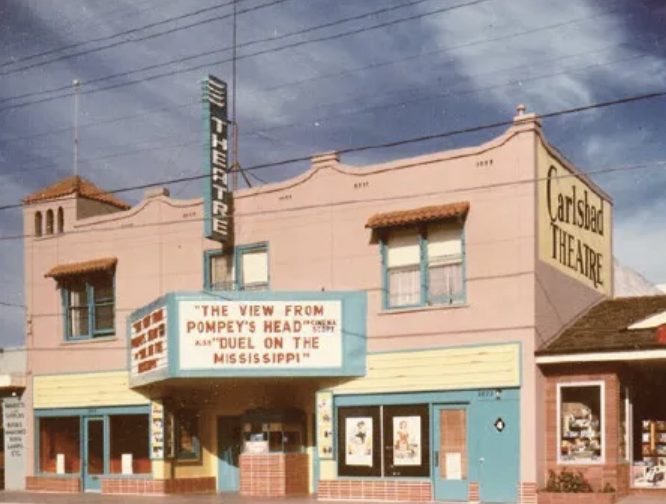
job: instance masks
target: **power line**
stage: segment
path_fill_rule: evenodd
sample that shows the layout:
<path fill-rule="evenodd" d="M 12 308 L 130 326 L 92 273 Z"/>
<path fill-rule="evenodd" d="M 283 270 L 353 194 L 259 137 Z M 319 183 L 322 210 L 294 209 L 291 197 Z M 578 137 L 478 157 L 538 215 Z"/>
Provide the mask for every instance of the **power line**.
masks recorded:
<path fill-rule="evenodd" d="M 334 202 L 312 204 L 280 209 L 239 212 L 227 219 L 263 215 L 273 216 L 277 213 L 289 213 L 320 208 L 328 208 L 345 206 L 357 204 L 407 200 L 436 196 L 447 195 L 531 184 L 549 180 L 547 177 L 532 177 L 523 179 L 487 184 L 481 184 L 453 189 L 433 191 L 373 198 L 343 200 Z M 550 178 L 553 179 L 577 178 L 583 176 L 622 172 L 636 171 L 642 169 L 666 167 L 666 159 L 660 159 L 644 163 L 589 170 L 573 173 L 567 173 Z M 138 223 L 129 228 L 133 230 L 166 226 L 183 225 L 206 221 L 206 217 L 194 219 L 182 219 L 158 222 Z M 116 232 L 122 228 L 118 226 L 101 228 L 72 230 L 63 235 L 52 235 L 55 237 L 85 235 L 93 233 Z M 0 235 L 0 241 L 18 240 L 38 237 L 34 234 Z M 401 168 L 441 163 L 441 158 L 428 161 L 416 161 L 412 164 L 407 164 Z M 184 178 L 180 181 L 189 181 L 203 178 L 200 176 Z M 357 176 L 368 176 L 363 173 Z M 293 229 L 294 225 L 288 228 Z"/>
<path fill-rule="evenodd" d="M 201 100 L 199 100 L 189 102 L 147 111 L 136 114 L 127 115 L 101 121 L 96 121 L 85 124 L 79 126 L 79 130 L 134 119 L 140 118 L 169 111 L 181 109 L 201 104 Z M 72 131 L 74 127 L 67 127 L 27 136 L 4 139 L 0 139 L 0 145 L 6 143 L 35 139 L 55 134 L 63 133 Z"/>
<path fill-rule="evenodd" d="M 553 179 L 548 177 L 530 177 L 530 178 L 487 184 L 483 184 L 446 190 L 423 192 L 398 196 L 343 200 L 329 203 L 320 203 L 271 211 L 261 210 L 253 212 L 245 212 L 236 216 L 274 215 L 276 213 L 294 212 L 311 209 L 337 207 L 350 205 L 422 198 L 460 193 L 538 183 Z M 557 175 L 555 179 L 577 178 L 581 175 L 591 175 L 615 172 L 634 171 L 640 169 L 666 166 L 666 160 L 657 160 L 646 163 L 595 169 L 579 173 L 568 173 Z M 179 220 L 138 224 L 131 229 L 176 225 L 182 225 L 205 221 L 205 217 L 200 219 Z M 119 227 L 108 227 L 110 228 L 87 229 L 68 232 L 66 236 L 118 231 Z M 414 162 L 415 166 L 440 163 L 440 158 L 426 162 Z M 40 314 L 35 317 L 55 316 L 61 314 Z M 290 225 L 282 229 L 294 229 L 295 225 Z M 119 240 L 136 240 L 136 238 L 128 237 Z M 134 311 L 129 309 L 118 309 L 115 311 Z M 34 235 L 23 235 L 23 237 L 34 237 Z M 303 227 L 311 225 L 306 223 Z M 24 306 L 14 305 L 18 307 Z"/>
<path fill-rule="evenodd" d="M 387 103 L 330 114 L 313 118 L 312 121 L 321 122 L 325 120 L 349 116 L 354 116 L 371 112 L 402 107 L 430 101 L 437 99 L 472 94 L 513 85 L 522 85 L 527 82 L 537 81 L 546 78 L 554 77 L 618 63 L 624 63 L 650 57 L 649 53 L 636 55 L 600 63 L 593 63 L 582 67 L 554 72 L 526 78 L 521 78 L 511 81 L 482 87 L 456 91 L 449 91 L 402 101 L 391 100 Z M 298 123 L 287 123 L 255 131 L 249 131 L 244 134 L 246 136 L 298 126 Z M 330 104 L 326 107 L 337 108 L 345 102 Z M 510 69 L 501 69 L 496 72 L 504 72 Z M 529 64 L 522 66 L 535 67 Z M 522 68 L 518 66 L 513 69 Z M 488 74 L 497 73 L 493 71 Z"/>
<path fill-rule="evenodd" d="M 133 42 L 137 42 L 152 39 L 171 34 L 176 32 L 210 23 L 216 21 L 226 19 L 234 15 L 228 14 L 208 18 L 197 22 L 182 26 L 177 27 L 161 32 L 129 40 L 122 40 L 109 45 L 103 46 L 65 55 L 43 62 L 35 63 L 21 68 L 0 73 L 0 76 L 4 76 L 34 68 L 44 66 L 56 62 L 93 53 L 127 44 Z M 291 0 L 275 0 L 272 2 L 238 11 L 239 15 L 273 6 Z M 180 19 L 182 19 L 178 17 L 152 24 L 150 27 Z M 147 28 L 143 27 L 129 31 L 133 32 L 139 31 Z M 218 8 L 223 6 L 216 6 L 207 9 Z M 228 3 L 223 5 L 224 7 L 232 3 Z"/>
<path fill-rule="evenodd" d="M 145 25 L 110 35 L 95 38 L 55 48 L 39 53 L 15 59 L 13 61 L 0 64 L 0 68 L 28 61 L 48 55 L 85 45 L 109 40 L 166 24 L 198 15 L 225 7 L 233 2 L 228 2 L 223 4 L 196 10 L 192 12 Z M 33 67 L 29 66 L 5 73 L 0 74 L 1 75 L 22 71 Z M 87 53 L 83 52 L 69 55 L 67 55 L 62 59 L 79 56 Z M 60 60 L 60 58 L 44 62 L 40 62 L 39 66 L 51 63 Z M 100 50 L 104 48 L 97 48 L 93 50 Z M 127 40 L 122 43 L 127 43 L 131 41 Z"/>
<path fill-rule="evenodd" d="M 184 57 L 132 70 L 106 76 L 91 80 L 86 82 L 88 85 L 131 75 L 159 68 L 171 66 L 175 64 L 215 54 L 231 51 L 235 48 L 246 48 L 255 45 L 267 42 L 272 42 L 326 28 L 365 18 L 379 15 L 387 12 L 412 6 L 434 0 L 417 0 L 391 7 L 373 11 L 358 15 L 322 24 L 272 37 L 259 39 L 229 46 L 224 48 L 201 52 L 194 55 Z M 49 90 L 34 92 L 2 99 L 0 103 L 8 101 L 54 93 L 66 90 L 69 90 L 69 85 Z M 229 61 L 234 62 L 233 56 Z"/>
<path fill-rule="evenodd" d="M 298 80 L 259 90 L 256 94 L 263 92 L 270 92 L 286 88 L 291 88 L 317 81 L 347 75 L 366 70 L 395 65 L 399 63 L 465 48 L 501 41 L 563 27 L 610 15 L 619 9 L 615 8 L 602 13 L 553 24 L 537 28 L 491 38 L 478 40 L 453 46 L 441 47 L 434 50 L 391 60 L 326 74 Z M 105 121 L 94 122 L 80 126 L 81 129 L 116 122 L 120 120 L 131 119 L 172 109 L 172 107 L 165 108 L 136 115 L 131 115 Z M 52 134 L 71 131 L 72 127 L 68 127 L 28 136 L 5 139 L 0 139 L 0 144 L 12 141 L 19 141 L 46 136 Z M 174 107 L 175 109 L 200 104 L 199 100 Z M 6 98 L 6 100 L 17 99 L 25 95 Z M 608 46 L 608 48 L 624 46 L 628 44 L 620 44 L 615 46 Z M 576 55 L 587 54 L 594 51 L 586 51 Z M 70 89 L 69 85 L 59 89 Z M 42 92 L 45 93 L 54 92 L 55 90 Z"/>
<path fill-rule="evenodd" d="M 401 107 L 405 105 L 454 96 L 470 94 L 508 86 L 514 84 L 527 82 L 578 71 L 597 66 L 603 66 L 621 61 L 628 61 L 648 56 L 641 54 L 620 60 L 611 60 L 610 62 L 598 63 L 574 69 L 562 71 L 485 87 L 455 92 L 449 92 L 417 98 L 411 100 L 400 102 L 393 100 L 384 105 L 379 105 L 317 117 L 317 121 L 350 115 L 356 115 L 389 108 Z M 83 162 L 91 162 L 149 151 L 160 150 L 160 145 L 108 154 L 99 157 L 87 158 Z M 540 64 L 549 63 L 579 57 L 584 54 L 590 54 L 619 47 L 615 45 L 594 50 L 541 61 Z M 251 130 L 239 136 L 250 136 L 254 135 L 263 136 L 262 133 L 297 126 L 297 123 L 289 123 L 257 130 Z M 22 174 L 27 172 L 59 167 L 58 164 L 50 163 L 6 172 L 0 175 Z M 531 68 L 535 65 L 528 64 L 492 71 L 482 75 L 511 71 L 526 67 Z M 166 149 L 174 147 L 201 146 L 202 142 L 188 142 L 174 145 L 170 144 L 164 147 Z M 344 102 L 329 105 L 330 107 L 338 107 L 346 102 Z"/>
<path fill-rule="evenodd" d="M 426 13 L 419 14 L 375 25 L 341 33 L 304 41 L 300 41 L 288 44 L 275 48 L 266 49 L 249 54 L 237 56 L 238 60 L 281 51 L 313 43 L 332 40 L 406 22 L 449 11 L 470 6 L 491 0 L 475 0 L 475 1 L 451 7 L 447 7 Z M 126 82 L 117 83 L 101 88 L 84 91 L 80 94 L 91 94 L 134 85 L 143 83 L 162 78 L 203 69 L 211 66 L 231 62 L 233 59 L 225 59 L 206 63 L 190 67 L 184 69 L 174 70 Z M 47 102 L 63 98 L 68 95 L 62 95 L 62 96 L 50 97 L 8 106 L 0 109 L 1 112 Z"/>
<path fill-rule="evenodd" d="M 340 154 L 344 154 L 399 146 L 465 134 L 478 132 L 512 125 L 514 121 L 508 120 L 460 129 L 393 141 L 346 148 L 336 151 Z M 662 91 L 618 99 L 565 109 L 540 115 L 542 119 L 567 115 L 629 103 L 658 98 L 666 96 L 666 91 Z M 112 190 L 99 191 L 105 194 L 112 194 L 184 182 L 208 177 L 210 175 L 205 174 L 196 176 L 167 180 Z M 284 160 L 256 165 L 244 168 L 245 172 L 269 168 L 311 160 L 311 155 L 307 155 Z M 23 207 L 22 203 L 0 206 L 0 211 Z"/>
<path fill-rule="evenodd" d="M 161 0 L 158 7 L 153 0 L 149 0 L 139 3 L 134 0 L 131 10 L 142 4 L 151 4 L 150 6 L 124 13 L 127 9 L 123 7 L 108 10 L 96 14 L 95 19 L 98 20 L 91 24 L 84 23 L 82 24 L 80 20 L 72 21 L 57 27 L 59 31 L 64 32 L 66 31 L 69 36 L 89 30 L 94 27 L 107 24 L 111 22 L 116 22 L 131 16 L 135 16 L 157 8 L 164 8 L 164 4 L 173 3 L 180 0 Z M 8 46 L 8 49 L 23 46 L 29 41 L 39 40 L 41 36 L 33 35 L 28 35 L 16 41 Z M 19 62 L 18 59 L 11 59 L 0 63 L 0 68 L 14 64 Z M 117 13 L 123 13 L 117 17 L 113 15 Z M 103 17 L 103 20 L 99 21 L 99 17 Z M 69 29 L 76 26 L 76 30 Z M 29 57 L 38 57 L 36 54 Z"/>
<path fill-rule="evenodd" d="M 17 308 L 25 309 L 26 308 L 25 305 L 16 304 L 2 301 L 0 301 L 0 306 L 6 307 Z"/>

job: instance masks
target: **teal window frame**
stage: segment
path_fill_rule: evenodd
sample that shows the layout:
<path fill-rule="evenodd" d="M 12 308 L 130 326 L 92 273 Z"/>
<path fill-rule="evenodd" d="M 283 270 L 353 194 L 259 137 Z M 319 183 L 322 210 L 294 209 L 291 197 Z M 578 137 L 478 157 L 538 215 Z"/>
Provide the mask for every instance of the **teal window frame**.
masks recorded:
<path fill-rule="evenodd" d="M 268 243 L 264 242 L 248 245 L 240 245 L 235 248 L 235 272 L 234 279 L 236 290 L 241 291 L 247 291 L 243 281 L 243 277 L 242 258 L 244 254 L 251 253 L 262 252 L 262 251 L 266 252 L 267 268 L 267 275 L 265 289 L 258 289 L 261 290 L 270 290 L 270 261 Z"/>
<path fill-rule="evenodd" d="M 150 406 L 126 406 L 122 407 L 112 407 L 85 409 L 77 408 L 51 409 L 34 410 L 33 455 L 34 475 L 44 477 L 75 478 L 81 477 L 83 473 L 85 433 L 85 418 L 103 418 L 105 423 L 105 471 L 104 478 L 117 477 L 142 479 L 151 477 L 151 473 L 139 473 L 131 475 L 110 474 L 110 432 L 109 425 L 111 416 L 122 415 L 147 415 L 150 424 Z M 80 423 L 79 432 L 81 469 L 77 472 L 64 474 L 42 471 L 40 464 L 40 420 L 46 418 L 78 418 Z M 150 455 L 150 435 L 147 441 Z"/>
<path fill-rule="evenodd" d="M 73 275 L 63 280 L 60 286 L 61 298 L 63 313 L 63 321 L 64 339 L 69 342 L 74 341 L 84 341 L 102 338 L 110 338 L 115 336 L 116 330 L 116 292 L 115 271 L 108 271 L 100 274 L 90 275 Z M 73 290 L 70 285 L 74 283 L 84 286 L 86 293 L 87 300 L 86 305 L 80 305 L 80 308 L 88 310 L 88 334 L 72 335 L 72 315 L 71 294 Z M 105 308 L 110 306 L 113 311 L 113 324 L 112 328 L 97 329 L 95 324 L 97 308 Z M 102 275 L 107 275 L 111 275 L 111 296 L 97 300 L 95 300 L 95 288 L 96 280 Z"/>
<path fill-rule="evenodd" d="M 231 289 L 220 288 L 212 283 L 212 273 L 211 262 L 214 257 L 220 257 L 225 256 L 233 258 L 232 254 L 226 251 L 220 250 L 208 250 L 204 252 L 204 277 L 203 288 L 207 291 L 217 291 L 236 290 L 235 279 L 226 283 Z"/>
<path fill-rule="evenodd" d="M 243 291 L 247 290 L 243 282 L 243 277 L 242 258 L 245 253 L 253 253 L 265 251 L 267 259 L 267 279 L 265 287 L 260 290 L 270 290 L 270 260 L 268 243 L 266 242 L 252 244 L 235 246 L 233 256 L 228 252 L 221 250 L 212 250 L 204 251 L 204 290 L 211 291 L 219 291 L 230 290 L 216 288 L 212 283 L 212 274 L 211 261 L 213 257 L 228 255 L 232 258 L 234 268 L 233 281 L 227 282 L 233 291 Z"/>
<path fill-rule="evenodd" d="M 428 247 L 428 235 L 427 226 L 414 227 L 413 231 L 419 235 L 420 273 L 419 283 L 420 287 L 420 295 L 419 302 L 406 305 L 400 305 L 394 306 L 390 304 L 389 279 L 388 256 L 388 238 L 392 230 L 390 228 L 383 231 L 379 239 L 382 270 L 382 307 L 384 311 L 412 309 L 433 306 L 455 306 L 466 303 L 467 284 L 467 276 L 465 226 L 465 222 L 460 223 L 462 289 L 459 294 L 430 297 L 429 292 L 430 283 L 429 274 Z"/>

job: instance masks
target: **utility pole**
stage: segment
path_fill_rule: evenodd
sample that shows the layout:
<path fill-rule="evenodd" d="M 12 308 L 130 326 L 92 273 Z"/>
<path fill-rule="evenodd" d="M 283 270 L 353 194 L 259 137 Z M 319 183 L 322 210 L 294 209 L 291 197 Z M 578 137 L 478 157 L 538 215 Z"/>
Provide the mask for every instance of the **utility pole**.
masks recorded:
<path fill-rule="evenodd" d="M 232 182 L 232 190 L 235 192 L 238 188 L 238 174 L 240 167 L 238 159 L 238 129 L 236 113 L 237 79 L 237 8 L 238 0 L 234 0 L 233 9 L 233 39 L 232 43 L 233 47 L 232 60 L 232 114 L 233 136 L 233 149 Z"/>
<path fill-rule="evenodd" d="M 79 92 L 80 80 L 76 79 L 73 81 L 74 93 L 74 175 L 78 177 L 78 167 L 79 149 L 78 126 L 78 106 Z"/>

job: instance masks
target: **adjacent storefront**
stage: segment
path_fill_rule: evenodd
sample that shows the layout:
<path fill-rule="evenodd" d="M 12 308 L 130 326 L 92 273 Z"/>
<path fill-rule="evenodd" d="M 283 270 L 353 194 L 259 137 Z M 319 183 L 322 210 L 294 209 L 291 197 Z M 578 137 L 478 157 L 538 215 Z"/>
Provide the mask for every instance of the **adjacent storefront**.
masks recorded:
<path fill-rule="evenodd" d="M 596 488 L 619 493 L 666 495 L 666 339 L 666 295 L 608 300 L 597 305 L 548 347 L 540 352 L 538 359 L 548 379 L 547 398 L 548 455 L 550 470 L 559 471 L 565 468 L 582 471 Z"/>

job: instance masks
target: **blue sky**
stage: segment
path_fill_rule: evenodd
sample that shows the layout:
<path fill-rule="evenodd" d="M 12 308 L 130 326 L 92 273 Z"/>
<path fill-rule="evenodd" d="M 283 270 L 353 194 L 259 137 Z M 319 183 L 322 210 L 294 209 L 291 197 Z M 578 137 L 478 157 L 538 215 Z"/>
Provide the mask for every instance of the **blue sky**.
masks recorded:
<path fill-rule="evenodd" d="M 238 16 L 238 43 L 266 40 L 240 49 L 237 66 L 241 164 L 247 166 L 366 144 L 412 137 L 511 119 L 518 103 L 525 103 L 530 111 L 542 113 L 666 89 L 666 3 L 653 0 L 286 0 Z M 219 19 L 139 42 L 135 39 L 232 13 L 228 6 L 102 42 L 83 45 L 28 60 L 22 58 L 228 3 L 222 0 L 3 0 L 0 11 L 0 206 L 18 202 L 21 197 L 72 173 L 72 96 L 16 108 L 11 106 L 67 93 L 44 94 L 80 78 L 80 173 L 108 190 L 202 173 L 202 129 L 199 82 L 208 72 L 231 82 L 230 52 L 220 51 L 232 44 L 231 19 Z M 546 136 L 581 169 L 592 170 L 666 159 L 666 99 L 661 98 L 544 121 Z M 662 167 L 593 176 L 615 200 L 615 256 L 654 282 L 666 282 L 666 197 L 666 168 Z M 479 143 L 500 133 L 496 130 L 389 149 L 345 155 L 346 164 L 363 164 Z M 23 304 L 23 261 L 21 240 L 0 240 L 0 303 Z M 19 308 L 0 306 L 0 344 L 9 345 L 22 342 L 24 313 Z M 256 52 L 408 18 L 418 18 L 333 39 L 253 56 Z M 0 237 L 22 233 L 21 209 L 0 212 Z M 270 181 L 291 177 L 307 167 L 303 163 L 256 171 L 261 178 Z M 317 25 L 394 7 L 391 11 L 299 35 L 287 35 Z M 172 195 L 187 198 L 201 195 L 201 181 L 171 186 Z M 193 65 L 201 68 L 131 85 L 122 84 Z M 239 0 L 240 11 L 268 4 L 276 0 Z M 89 81 L 164 63 L 161 67 L 94 83 Z M 117 46 L 65 59 L 60 57 L 113 43 Z M 167 62 L 208 52 L 213 54 L 175 64 Z M 141 199 L 139 191 L 121 195 L 132 204 Z M 42 93 L 18 100 L 15 96 Z"/>

